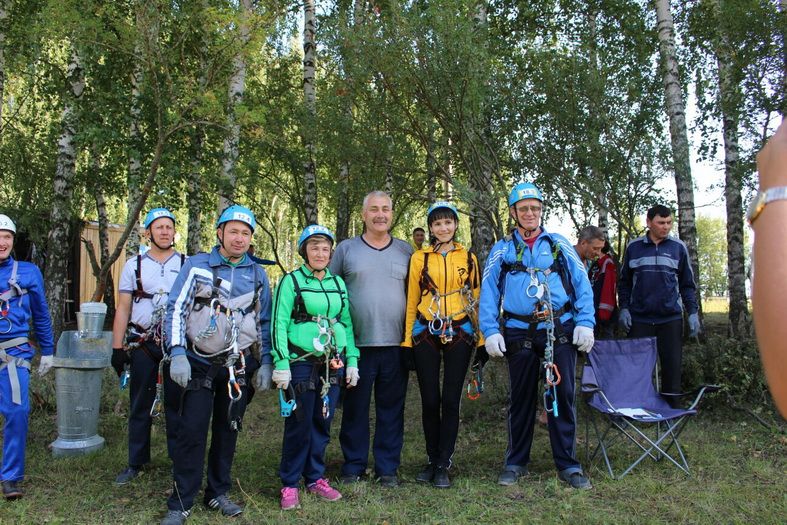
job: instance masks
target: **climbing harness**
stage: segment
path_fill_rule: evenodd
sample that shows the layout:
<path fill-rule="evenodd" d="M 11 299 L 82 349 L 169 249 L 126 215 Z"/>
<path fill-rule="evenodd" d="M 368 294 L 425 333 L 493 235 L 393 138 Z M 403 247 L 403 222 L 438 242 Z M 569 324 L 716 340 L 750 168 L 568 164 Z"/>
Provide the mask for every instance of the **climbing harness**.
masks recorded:
<path fill-rule="evenodd" d="M 21 297 L 29 292 L 27 289 L 21 287 L 17 282 L 18 263 L 15 259 L 12 266 L 11 275 L 8 280 L 9 289 L 4 292 L 0 293 L 0 335 L 9 334 L 14 326 L 8 317 L 11 307 L 11 300 L 15 297 Z"/>
<path fill-rule="evenodd" d="M 477 329 L 476 312 L 477 299 L 473 296 L 471 283 L 474 267 L 472 256 L 468 251 L 468 270 L 466 279 L 462 287 L 458 289 L 441 293 L 438 286 L 428 273 L 428 261 L 429 251 L 424 251 L 424 261 L 421 274 L 420 285 L 423 294 L 432 293 L 431 300 L 428 309 L 431 319 L 427 321 L 429 333 L 439 337 L 442 344 L 451 343 L 456 334 L 453 324 L 454 320 L 466 315 Z M 459 310 L 450 314 L 442 311 L 442 305 L 447 303 L 447 298 L 458 293 L 463 297 L 463 307 Z"/>

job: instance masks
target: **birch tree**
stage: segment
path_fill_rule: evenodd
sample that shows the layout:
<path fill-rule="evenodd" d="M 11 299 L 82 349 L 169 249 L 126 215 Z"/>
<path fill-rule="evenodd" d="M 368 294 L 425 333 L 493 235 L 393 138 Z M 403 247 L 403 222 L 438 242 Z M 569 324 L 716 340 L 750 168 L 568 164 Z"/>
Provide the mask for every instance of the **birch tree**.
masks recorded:
<path fill-rule="evenodd" d="M 304 0 L 303 51 L 303 91 L 305 115 L 302 127 L 302 135 L 305 152 L 304 169 L 304 191 L 303 195 L 304 217 L 306 224 L 316 224 L 318 220 L 318 213 L 315 134 L 316 104 L 315 71 L 316 51 L 315 36 L 316 32 L 315 21 L 315 0 Z"/>
<path fill-rule="evenodd" d="M 3 109 L 5 102 L 5 80 L 6 74 L 5 53 L 6 23 L 8 16 L 7 0 L 0 0 L 0 140 L 2 140 L 3 120 Z"/>
<path fill-rule="evenodd" d="M 66 303 L 68 297 L 67 272 L 70 248 L 72 216 L 71 209 L 71 197 L 73 189 L 77 151 L 76 136 L 79 124 L 79 103 L 85 88 L 85 78 L 80 56 L 76 48 L 72 48 L 66 74 L 66 91 L 61 119 L 61 132 L 57 144 L 57 161 L 53 187 L 54 195 L 50 217 L 51 228 L 47 239 L 48 257 L 45 271 L 46 295 L 52 320 L 54 333 L 58 336 L 62 330 Z"/>
<path fill-rule="evenodd" d="M 657 17 L 657 27 L 667 115 L 670 123 L 670 136 L 672 148 L 672 165 L 674 172 L 678 205 L 677 216 L 680 238 L 686 245 L 694 274 L 695 281 L 699 284 L 701 279 L 698 261 L 695 218 L 694 190 L 690 162 L 690 149 L 686 121 L 683 87 L 679 72 L 679 68 L 675 43 L 675 30 L 669 0 L 654 0 Z"/>

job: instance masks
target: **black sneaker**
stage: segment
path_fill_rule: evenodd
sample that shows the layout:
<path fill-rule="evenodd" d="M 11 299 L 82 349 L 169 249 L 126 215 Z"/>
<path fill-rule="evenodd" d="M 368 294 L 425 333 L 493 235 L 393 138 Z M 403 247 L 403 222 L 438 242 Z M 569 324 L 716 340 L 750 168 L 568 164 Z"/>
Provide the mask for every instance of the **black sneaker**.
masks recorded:
<path fill-rule="evenodd" d="M 518 479 L 528 474 L 527 467 L 516 470 L 506 469 L 500 474 L 498 478 L 498 484 L 504 486 L 508 486 L 516 484 Z"/>
<path fill-rule="evenodd" d="M 217 510 L 221 510 L 221 513 L 225 516 L 232 517 L 240 515 L 243 512 L 243 508 L 239 505 L 231 501 L 226 494 L 216 496 L 216 497 L 206 502 L 205 505 L 210 509 Z"/>
<path fill-rule="evenodd" d="M 568 484 L 571 488 L 584 490 L 588 490 L 592 488 L 592 485 L 587 477 L 581 472 L 573 472 L 565 476 L 563 473 L 559 473 L 559 479 L 564 482 Z"/>
<path fill-rule="evenodd" d="M 19 481 L 2 481 L 2 489 L 3 495 L 6 500 L 14 500 L 22 498 L 24 494 Z"/>
<path fill-rule="evenodd" d="M 422 483 L 427 483 L 432 482 L 435 474 L 436 466 L 430 463 L 431 464 L 426 465 L 423 470 L 416 475 L 416 481 Z"/>
<path fill-rule="evenodd" d="M 355 474 L 345 474 L 340 477 L 339 483 L 343 485 L 348 485 L 357 483 L 361 481 L 361 475 Z"/>
<path fill-rule="evenodd" d="M 398 487 L 400 483 L 398 477 L 395 475 L 382 475 L 377 478 L 377 482 L 382 486 L 388 488 L 394 488 Z"/>
<path fill-rule="evenodd" d="M 448 469 L 443 466 L 438 466 L 435 470 L 433 481 L 433 486 L 437 488 L 451 488 L 451 483 L 448 474 Z"/>
<path fill-rule="evenodd" d="M 134 467 L 129 466 L 120 473 L 118 475 L 115 480 L 115 485 L 124 485 L 130 483 L 134 479 L 141 475 L 141 469 Z"/>
<path fill-rule="evenodd" d="M 191 511 L 189 510 L 184 511 L 174 510 L 168 510 L 167 515 L 163 518 L 159 525 L 183 525 L 185 522 Z"/>

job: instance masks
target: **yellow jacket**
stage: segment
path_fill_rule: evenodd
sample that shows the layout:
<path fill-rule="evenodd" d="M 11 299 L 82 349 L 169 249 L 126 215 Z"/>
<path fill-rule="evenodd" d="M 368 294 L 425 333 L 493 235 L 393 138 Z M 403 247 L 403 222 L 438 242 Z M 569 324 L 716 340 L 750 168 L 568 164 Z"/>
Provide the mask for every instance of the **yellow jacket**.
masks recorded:
<path fill-rule="evenodd" d="M 403 347 L 413 347 L 412 331 L 418 315 L 429 321 L 434 317 L 429 311 L 434 296 L 423 278 L 423 270 L 425 258 L 428 262 L 427 274 L 437 288 L 439 294 L 450 294 L 440 298 L 439 305 L 440 316 L 444 318 L 453 315 L 455 327 L 464 322 L 467 315 L 464 311 L 468 304 L 468 297 L 462 293 L 449 293 L 459 291 L 468 283 L 476 303 L 472 317 L 474 331 L 480 339 L 479 344 L 483 344 L 483 336 L 477 327 L 478 303 L 482 271 L 474 254 L 470 254 L 461 244 L 454 242 L 454 249 L 444 256 L 438 252 L 433 252 L 431 247 L 426 247 L 416 252 L 411 256 L 409 268 L 407 302 Z M 472 268 L 468 268 L 468 254 L 470 258 Z M 436 300 L 433 309 L 434 311 L 437 304 Z"/>

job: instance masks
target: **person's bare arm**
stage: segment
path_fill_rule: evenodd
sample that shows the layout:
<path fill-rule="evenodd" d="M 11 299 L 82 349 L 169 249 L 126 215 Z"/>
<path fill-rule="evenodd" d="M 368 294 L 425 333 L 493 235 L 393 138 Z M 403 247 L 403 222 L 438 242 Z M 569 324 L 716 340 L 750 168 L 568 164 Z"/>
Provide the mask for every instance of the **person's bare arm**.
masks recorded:
<path fill-rule="evenodd" d="M 131 302 L 132 298 L 131 294 L 125 293 L 119 293 L 113 324 L 112 348 L 123 348 L 124 338 L 130 317 L 131 309 Z"/>
<path fill-rule="evenodd" d="M 753 315 L 760 354 L 767 380 L 777 407 L 783 416 L 787 417 L 787 335 L 787 325 L 784 321 L 784 314 L 787 309 L 787 201 L 779 200 L 767 204 L 752 226 L 755 233 L 753 285 L 752 290 Z M 787 123 L 783 122 L 776 133 L 756 157 L 761 191 L 778 186 L 787 186 Z"/>

